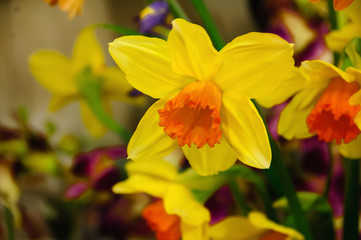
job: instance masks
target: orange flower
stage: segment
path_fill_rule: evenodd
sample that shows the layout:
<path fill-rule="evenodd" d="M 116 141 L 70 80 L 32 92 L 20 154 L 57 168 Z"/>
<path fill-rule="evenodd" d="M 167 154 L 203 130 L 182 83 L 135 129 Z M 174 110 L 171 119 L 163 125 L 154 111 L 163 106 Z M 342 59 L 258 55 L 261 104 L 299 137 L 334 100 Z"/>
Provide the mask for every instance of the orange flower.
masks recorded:
<path fill-rule="evenodd" d="M 325 90 L 315 106 L 308 116 L 306 121 L 310 132 L 312 133 L 316 132 L 320 140 L 323 140 L 329 142 L 336 140 L 336 144 L 341 144 L 342 142 L 347 143 L 356 138 L 361 132 L 355 123 L 353 119 L 360 110 L 360 105 L 350 105 L 349 102 L 350 97 L 360 89 L 356 81 L 349 83 L 338 77 L 333 79 Z"/>
<path fill-rule="evenodd" d="M 75 15 L 78 15 L 82 13 L 83 9 L 84 1 L 86 0 L 42 0 L 45 2 L 49 3 L 49 5 L 54 6 L 57 4 L 59 5 L 60 9 L 66 12 L 68 12 L 68 18 L 71 19 L 75 17 Z"/>
<path fill-rule="evenodd" d="M 215 143 L 220 143 L 222 136 L 222 130 L 220 129 L 221 119 L 220 115 L 221 101 L 221 93 L 217 86 L 211 81 L 205 81 L 203 82 L 194 82 L 185 87 L 178 95 L 166 103 L 164 107 L 158 111 L 160 118 L 160 126 L 164 127 L 164 131 L 173 139 L 177 139 L 179 145 L 183 147 L 186 143 L 190 148 L 193 142 L 199 149 L 206 144 L 213 148 Z"/>
<path fill-rule="evenodd" d="M 287 139 L 291 139 L 295 138 L 302 139 L 317 135 L 319 139 L 328 142 L 334 142 L 342 156 L 356 159 L 361 157 L 361 94 L 361 71 L 353 67 L 349 67 L 344 71 L 329 63 L 318 60 L 312 61 L 304 61 L 299 70 L 290 75 L 285 80 L 278 89 L 264 99 L 257 99 L 264 107 L 270 107 L 285 101 L 294 95 L 282 112 L 278 124 L 278 133 Z"/>
<path fill-rule="evenodd" d="M 354 1 L 352 0 L 334 0 L 333 5 L 334 5 L 334 9 L 338 11 L 340 11 L 345 9 Z M 309 0 L 314 3 L 320 1 L 318 0 Z"/>
<path fill-rule="evenodd" d="M 288 235 L 283 233 L 272 230 L 270 230 L 265 233 L 265 234 L 261 236 L 259 240 L 286 240 L 288 239 Z"/>
<path fill-rule="evenodd" d="M 180 221 L 180 217 L 174 214 L 168 214 L 165 210 L 163 200 L 158 200 L 153 203 L 149 205 L 143 210 L 142 215 L 151 229 L 156 232 L 156 236 L 158 240 L 179 240 L 181 237 Z"/>

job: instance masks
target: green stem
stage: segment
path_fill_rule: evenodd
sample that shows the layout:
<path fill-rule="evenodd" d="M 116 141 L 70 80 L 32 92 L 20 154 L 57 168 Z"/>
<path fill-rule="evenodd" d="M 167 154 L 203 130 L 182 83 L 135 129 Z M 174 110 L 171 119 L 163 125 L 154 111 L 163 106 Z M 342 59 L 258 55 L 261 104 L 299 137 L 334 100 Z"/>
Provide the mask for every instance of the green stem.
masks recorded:
<path fill-rule="evenodd" d="M 332 179 L 334 166 L 334 159 L 331 150 L 331 144 L 328 145 L 329 153 L 329 165 L 327 177 L 325 186 L 323 194 L 323 195 L 327 200 L 329 193 L 330 187 Z"/>
<path fill-rule="evenodd" d="M 12 214 L 8 207 L 4 206 L 5 223 L 7 231 L 7 239 L 9 240 L 13 240 L 15 239 L 14 230 L 14 219 Z"/>
<path fill-rule="evenodd" d="M 109 116 L 105 110 L 103 105 L 102 90 L 102 79 L 93 74 L 89 66 L 84 68 L 82 72 L 78 75 L 76 83 L 80 92 L 95 116 L 97 117 L 100 122 L 110 130 L 118 134 L 122 138 L 125 143 L 128 143 L 131 137 L 131 133 L 116 122 L 113 118 Z"/>
<path fill-rule="evenodd" d="M 114 132 L 121 138 L 122 138 L 125 143 L 129 142 L 131 137 L 131 133 L 120 125 L 111 117 L 105 111 L 100 98 L 97 100 L 93 99 L 91 100 L 85 97 L 86 100 L 89 106 L 94 114 L 102 124 L 108 128 L 110 130 Z"/>
<path fill-rule="evenodd" d="M 173 14 L 175 18 L 182 18 L 188 21 L 190 21 L 189 17 L 187 15 L 181 6 L 178 2 L 177 0 L 167 0 L 168 3 L 171 11 Z"/>
<path fill-rule="evenodd" d="M 279 148 L 277 144 L 274 139 L 270 137 L 270 141 L 272 152 L 272 165 L 269 171 L 275 171 L 279 177 L 279 183 L 282 187 L 285 195 L 287 199 L 290 211 L 293 216 L 297 228 L 305 237 L 305 239 L 309 240 L 313 239 L 309 224 L 306 218 L 296 191 L 286 167 L 282 160 Z"/>
<path fill-rule="evenodd" d="M 344 209 L 343 234 L 343 239 L 359 239 L 359 233 L 358 229 L 359 225 L 359 209 L 360 211 L 359 200 L 360 192 L 359 185 L 359 181 L 360 173 L 359 175 L 360 165 L 360 160 L 344 158 L 346 170 L 345 196 Z"/>
<path fill-rule="evenodd" d="M 280 185 L 287 199 L 290 211 L 293 216 L 296 226 L 297 230 L 298 230 L 304 235 L 305 239 L 309 240 L 313 239 L 311 230 L 308 222 L 306 218 L 296 191 L 286 167 L 283 162 L 280 150 L 276 142 L 272 137 L 270 133 L 264 118 L 259 108 L 257 103 L 253 99 L 253 102 L 262 118 L 266 127 L 268 135 L 272 153 L 272 162 L 269 172 L 273 172 L 271 176 L 277 176 L 276 178 L 278 181 L 278 185 Z"/>
<path fill-rule="evenodd" d="M 240 208 L 241 214 L 246 217 L 251 210 L 251 209 L 248 205 L 242 193 L 239 188 L 238 184 L 237 184 L 236 180 L 234 180 L 229 183 L 234 199 L 238 208 L 239 210 Z"/>
<path fill-rule="evenodd" d="M 262 199 L 264 203 L 265 209 L 266 214 L 269 219 L 275 222 L 279 222 L 276 212 L 272 204 L 272 200 L 270 196 L 268 191 L 263 182 L 260 182 L 256 184 L 256 188 L 257 187 Z"/>
<path fill-rule="evenodd" d="M 100 23 L 102 24 L 95 24 L 94 26 L 98 28 L 104 28 L 115 32 L 120 34 L 121 35 L 142 35 L 141 33 L 133 29 L 128 28 L 124 27 L 114 24 Z"/>
<path fill-rule="evenodd" d="M 327 2 L 329 14 L 330 29 L 333 30 L 337 30 L 338 28 L 337 14 L 335 10 L 334 9 L 333 4 L 333 0 L 327 0 Z M 337 66 L 339 62 L 340 58 L 340 54 L 336 52 L 333 53 L 334 57 L 334 64 Z"/>
<path fill-rule="evenodd" d="M 201 18 L 209 34 L 216 49 L 219 50 L 225 45 L 223 40 L 217 28 L 213 19 L 203 1 L 204 0 L 192 0 L 193 5 L 196 10 Z"/>

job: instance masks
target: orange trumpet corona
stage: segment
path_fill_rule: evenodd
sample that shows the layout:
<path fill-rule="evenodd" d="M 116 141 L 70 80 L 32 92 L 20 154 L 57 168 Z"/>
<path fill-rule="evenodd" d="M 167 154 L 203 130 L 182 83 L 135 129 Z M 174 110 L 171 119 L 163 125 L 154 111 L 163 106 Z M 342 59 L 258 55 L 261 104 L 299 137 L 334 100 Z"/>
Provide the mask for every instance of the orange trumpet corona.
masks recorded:
<path fill-rule="evenodd" d="M 355 123 L 353 119 L 360 109 L 359 105 L 351 106 L 348 102 L 350 98 L 355 92 L 359 90 L 359 86 L 356 82 L 348 83 L 341 78 L 334 78 L 330 83 L 307 118 L 306 122 L 311 133 L 317 133 L 319 139 L 328 142 L 336 141 L 336 144 L 347 143 L 353 140 L 360 134 L 360 130 Z"/>
<path fill-rule="evenodd" d="M 164 204 L 162 200 L 158 200 L 153 203 L 149 205 L 143 210 L 142 215 L 151 229 L 156 232 L 156 236 L 158 240 L 179 240 L 181 237 L 180 222 L 180 218 L 176 215 L 171 215 L 167 214 L 164 208 Z"/>
<path fill-rule="evenodd" d="M 221 92 L 217 86 L 211 81 L 195 81 L 187 86 L 172 99 L 167 102 L 163 108 L 158 111 L 160 118 L 160 126 L 164 127 L 164 131 L 173 139 L 177 139 L 179 145 L 183 147 L 186 143 L 190 148 L 192 142 L 199 148 L 207 144 L 211 147 L 220 142 L 222 135 L 222 131 L 220 128 L 221 120 L 220 116 L 221 102 Z"/>

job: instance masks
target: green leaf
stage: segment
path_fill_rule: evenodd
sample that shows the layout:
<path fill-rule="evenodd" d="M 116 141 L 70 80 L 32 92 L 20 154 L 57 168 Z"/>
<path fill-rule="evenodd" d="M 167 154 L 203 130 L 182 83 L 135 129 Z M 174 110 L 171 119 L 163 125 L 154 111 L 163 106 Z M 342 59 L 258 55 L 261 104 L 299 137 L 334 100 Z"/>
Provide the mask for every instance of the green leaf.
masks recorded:
<path fill-rule="evenodd" d="M 107 29 L 115 32 L 121 35 L 142 35 L 141 33 L 133 29 L 128 28 L 113 24 L 109 24 L 105 23 L 103 24 L 96 24 L 95 27 L 98 27 Z"/>
<path fill-rule="evenodd" d="M 315 193 L 305 192 L 298 192 L 298 197 L 302 205 L 303 210 L 306 214 L 306 217 L 310 223 L 311 230 L 314 237 L 314 239 L 324 239 L 331 240 L 335 239 L 334 232 L 333 220 L 332 209 L 326 198 L 320 195 Z M 287 199 L 286 198 L 282 198 L 277 201 L 273 204 L 277 208 L 281 208 L 289 212 Z M 284 224 L 291 227 L 294 227 L 294 219 L 290 214 L 285 220 Z"/>
<path fill-rule="evenodd" d="M 5 221 L 7 233 L 7 239 L 9 240 L 13 240 L 15 239 L 14 230 L 14 218 L 9 208 L 4 205 L 4 209 Z"/>

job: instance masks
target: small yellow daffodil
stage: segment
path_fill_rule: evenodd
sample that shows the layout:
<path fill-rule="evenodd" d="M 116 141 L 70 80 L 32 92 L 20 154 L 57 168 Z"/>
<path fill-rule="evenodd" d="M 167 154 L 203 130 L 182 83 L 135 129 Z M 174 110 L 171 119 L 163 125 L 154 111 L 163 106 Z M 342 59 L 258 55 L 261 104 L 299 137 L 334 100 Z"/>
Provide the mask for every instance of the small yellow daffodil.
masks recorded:
<path fill-rule="evenodd" d="M 330 33 L 326 35 L 325 39 L 328 47 L 332 50 L 336 51 L 341 52 L 346 45 L 351 40 L 356 37 L 361 37 L 361 17 L 360 13 L 361 7 L 361 0 L 356 0 L 343 12 L 348 18 L 348 22 L 338 30 L 331 31 Z"/>
<path fill-rule="evenodd" d="M 79 35 L 74 46 L 72 58 L 69 58 L 58 52 L 53 50 L 40 50 L 32 54 L 29 59 L 30 69 L 35 79 L 45 88 L 53 94 L 49 106 L 51 111 L 57 110 L 72 101 L 76 100 L 80 101 L 81 114 L 85 125 L 92 135 L 97 137 L 102 135 L 106 129 L 95 117 L 81 93 L 82 89 L 90 86 L 90 82 L 80 82 L 79 78 L 84 71 L 88 71 L 89 75 L 93 76 L 100 88 L 101 99 L 104 108 L 109 114 L 111 111 L 110 100 L 119 100 L 134 103 L 140 103 L 145 99 L 139 98 L 132 98 L 128 95 L 132 88 L 127 82 L 124 74 L 116 67 L 106 67 L 103 51 L 95 36 L 94 27 L 87 27 Z"/>
<path fill-rule="evenodd" d="M 9 208 L 9 209 L 12 213 L 14 217 L 16 225 L 19 226 L 21 222 L 21 215 L 20 211 L 18 207 L 18 203 L 20 196 L 20 190 L 18 184 L 17 184 L 12 171 L 12 164 L 3 159 L 1 159 L 0 164 L 0 203 L 4 205 Z"/>
<path fill-rule="evenodd" d="M 262 33 L 251 33 L 238 37 L 228 44 L 219 52 L 214 48 L 209 37 L 203 28 L 182 19 L 177 19 L 172 22 L 173 27 L 167 41 L 160 39 L 141 36 L 127 36 L 119 38 L 110 44 L 109 51 L 116 62 L 125 73 L 130 84 L 144 93 L 154 98 L 161 98 L 146 113 L 140 122 L 128 146 L 128 157 L 133 160 L 154 159 L 161 159 L 180 146 L 192 167 L 201 175 L 211 175 L 230 168 L 235 162 L 237 158 L 246 164 L 258 168 L 269 168 L 271 159 L 271 152 L 265 127 L 259 114 L 250 99 L 266 95 L 273 91 L 294 66 L 293 53 L 293 46 L 274 34 Z"/>
<path fill-rule="evenodd" d="M 299 138 L 307 138 L 317 134 L 319 139 L 328 142 L 335 142 L 339 147 L 340 153 L 349 158 L 361 158 L 361 148 L 359 147 L 361 143 L 361 111 L 361 93 L 360 89 L 361 83 L 361 71 L 351 67 L 347 68 L 345 72 L 331 64 L 317 60 L 303 62 L 299 70 L 294 72 L 282 83 L 280 88 L 267 97 L 257 100 L 264 106 L 269 107 L 287 100 L 291 95 L 295 94 L 288 104 L 281 113 L 278 126 L 278 133 L 288 139 Z"/>
<path fill-rule="evenodd" d="M 164 209 L 168 215 L 177 215 L 180 219 L 180 226 L 182 239 L 187 240 L 192 240 L 196 239 L 201 240 L 207 240 L 206 228 L 210 219 L 210 213 L 203 205 L 194 198 L 191 191 L 186 186 L 176 180 L 180 177 L 175 166 L 165 161 L 162 160 L 158 161 L 134 162 L 128 162 L 125 167 L 129 177 L 127 180 L 120 182 L 113 186 L 113 192 L 118 194 L 145 193 L 163 200 Z"/>
<path fill-rule="evenodd" d="M 303 240 L 304 238 L 300 233 L 295 230 L 273 222 L 267 219 L 263 214 L 259 212 L 254 211 L 250 212 L 247 218 L 234 216 L 228 217 L 222 221 L 210 227 L 209 234 L 211 240 L 264 240 L 268 239 L 277 240 Z"/>

